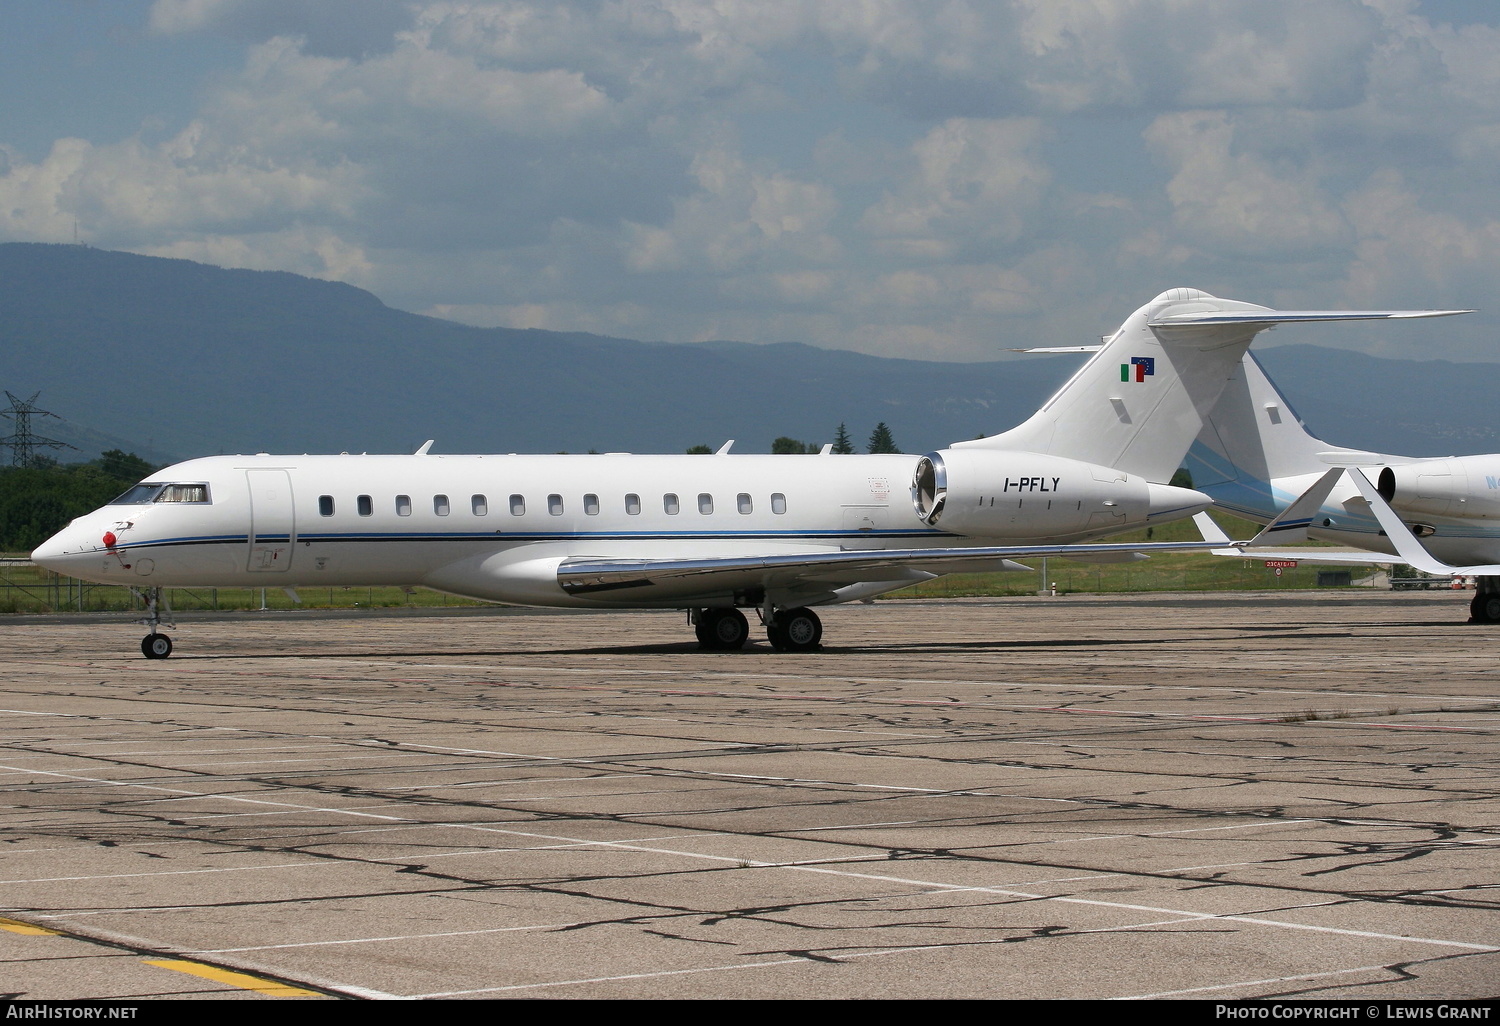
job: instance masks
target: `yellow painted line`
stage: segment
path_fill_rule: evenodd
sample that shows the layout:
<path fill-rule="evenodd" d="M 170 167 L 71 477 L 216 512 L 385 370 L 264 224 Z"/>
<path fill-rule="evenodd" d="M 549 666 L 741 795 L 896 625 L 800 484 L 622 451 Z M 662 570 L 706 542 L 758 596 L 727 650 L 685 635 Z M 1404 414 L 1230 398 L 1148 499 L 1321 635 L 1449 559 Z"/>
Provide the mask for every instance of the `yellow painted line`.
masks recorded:
<path fill-rule="evenodd" d="M 318 997 L 320 993 L 270 981 L 248 974 L 231 971 L 200 963 L 184 960 L 146 960 L 147 964 L 201 977 L 218 982 L 279 997 Z"/>
<path fill-rule="evenodd" d="M 9 932 L 27 935 L 56 936 L 62 935 L 60 931 L 50 929 L 11 919 L 0 917 L 0 928 Z"/>

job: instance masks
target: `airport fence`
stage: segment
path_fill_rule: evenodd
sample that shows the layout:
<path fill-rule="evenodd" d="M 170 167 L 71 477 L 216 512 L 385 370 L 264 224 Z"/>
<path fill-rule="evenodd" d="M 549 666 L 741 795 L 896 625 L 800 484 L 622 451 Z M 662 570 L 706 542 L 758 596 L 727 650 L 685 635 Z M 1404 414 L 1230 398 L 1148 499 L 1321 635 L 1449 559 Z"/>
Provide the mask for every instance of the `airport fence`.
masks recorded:
<path fill-rule="evenodd" d="M 367 587 L 297 588 L 295 600 L 283 588 L 179 588 L 163 589 L 168 603 L 173 611 L 317 608 L 361 608 L 409 606 L 469 606 L 483 603 L 427 590 L 392 587 Z M 142 601 L 126 586 L 88 583 L 40 568 L 24 559 L 0 559 L 0 614 L 127 611 L 142 609 Z"/>
<path fill-rule="evenodd" d="M 1178 591 L 1272 591 L 1365 586 L 1389 587 L 1385 573 L 1330 574 L 1327 567 L 1305 565 L 1277 570 L 1256 562 L 1188 554 L 1128 564 L 1092 565 L 1053 559 L 1031 571 L 949 575 L 895 592 L 883 598 L 1014 596 L 1044 593 L 1070 594 Z M 318 608 L 343 609 L 425 606 L 473 606 L 486 604 L 421 588 L 375 587 L 305 587 L 296 589 L 296 600 L 282 588 L 166 588 L 166 597 L 173 611 Z M 123 611 L 141 609 L 141 600 L 128 587 L 84 582 L 37 567 L 24 558 L 0 559 L 0 614 Z M 1433 579 L 1421 583 L 1442 588 L 1448 581 Z"/>

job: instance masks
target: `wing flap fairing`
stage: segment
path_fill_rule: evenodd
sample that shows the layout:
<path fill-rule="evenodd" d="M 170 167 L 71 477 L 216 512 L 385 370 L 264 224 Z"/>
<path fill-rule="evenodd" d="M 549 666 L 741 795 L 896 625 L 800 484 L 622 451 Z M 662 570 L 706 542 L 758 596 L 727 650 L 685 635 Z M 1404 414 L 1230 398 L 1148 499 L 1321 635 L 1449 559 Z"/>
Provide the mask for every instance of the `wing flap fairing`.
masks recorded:
<path fill-rule="evenodd" d="M 694 581 L 691 591 L 718 592 L 748 587 L 790 587 L 799 582 L 816 581 L 831 584 L 906 579 L 913 570 L 929 574 L 1031 569 L 1015 561 L 1022 559 L 1113 556 L 1129 558 L 1130 554 L 1172 551 L 1207 551 L 1214 542 L 1166 542 L 1162 543 L 1108 543 L 848 551 L 670 559 L 621 559 L 594 557 L 569 557 L 557 569 L 558 584 L 570 594 L 585 595 L 638 587 L 668 587 Z"/>

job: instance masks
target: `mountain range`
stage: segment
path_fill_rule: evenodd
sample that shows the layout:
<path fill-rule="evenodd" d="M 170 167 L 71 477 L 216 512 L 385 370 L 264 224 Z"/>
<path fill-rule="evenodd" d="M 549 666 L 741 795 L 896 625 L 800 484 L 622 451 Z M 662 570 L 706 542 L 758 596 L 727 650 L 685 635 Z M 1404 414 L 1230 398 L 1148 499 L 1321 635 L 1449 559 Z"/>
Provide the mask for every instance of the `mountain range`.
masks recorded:
<path fill-rule="evenodd" d="M 59 417 L 33 419 L 32 432 L 73 444 L 79 452 L 58 455 L 65 463 L 117 447 L 158 463 L 220 452 L 408 452 L 434 437 L 433 452 L 680 451 L 735 438 L 737 452 L 768 451 L 774 437 L 789 436 L 813 443 L 830 441 L 842 422 L 860 449 L 877 422 L 887 423 L 901 449 L 915 453 L 1008 428 L 1028 416 L 1081 362 L 1078 356 L 1033 356 L 973 364 L 884 358 L 793 343 L 652 343 L 580 333 L 473 327 L 396 310 L 358 287 L 279 272 L 238 270 L 71 245 L 0 243 L 0 387 L 23 399 L 40 390 L 37 406 Z M 1500 425 L 1489 411 L 1500 388 L 1500 364 L 1379 359 L 1343 350 L 1296 344 L 1256 351 L 1295 409 L 1320 436 L 1334 444 L 1414 455 L 1500 451 Z M 1032 341 L 996 339 L 996 351 Z"/>

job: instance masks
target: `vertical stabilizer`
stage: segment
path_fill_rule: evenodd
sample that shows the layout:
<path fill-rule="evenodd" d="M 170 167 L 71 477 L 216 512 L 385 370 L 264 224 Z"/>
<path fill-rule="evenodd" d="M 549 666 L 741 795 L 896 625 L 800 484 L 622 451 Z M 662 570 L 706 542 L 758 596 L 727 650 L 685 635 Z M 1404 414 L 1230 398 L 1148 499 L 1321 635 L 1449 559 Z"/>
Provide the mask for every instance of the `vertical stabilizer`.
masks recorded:
<path fill-rule="evenodd" d="M 955 444 L 953 448 L 972 447 L 1033 451 L 1111 467 L 1160 483 L 1168 482 L 1256 333 L 1275 322 L 1277 314 L 1261 306 L 1219 299 L 1195 289 L 1167 290 L 1131 315 L 1093 356 L 1035 415 L 1014 429 L 989 438 Z"/>
<path fill-rule="evenodd" d="M 1038 452 L 1115 468 L 1157 483 L 1169 482 L 1228 385 L 1240 372 L 1241 363 L 1255 334 L 1276 324 L 1447 316 L 1468 311 L 1275 311 L 1252 304 L 1220 299 L 1195 289 L 1169 289 L 1132 314 L 1079 371 L 1028 420 L 1010 431 L 985 439 L 955 443 L 953 448 L 969 447 Z M 1300 426 L 1288 410 L 1283 419 Z M 1302 459 L 1298 448 L 1288 459 Z M 1275 394 L 1261 373 L 1265 387 Z"/>
<path fill-rule="evenodd" d="M 1187 465 L 1195 481 L 1243 480 L 1265 482 L 1327 471 L 1329 465 L 1318 456 L 1333 447 L 1311 435 L 1302 421 L 1272 383 L 1255 357 L 1247 352 L 1204 424 L 1191 450 Z"/>
<path fill-rule="evenodd" d="M 1218 508 L 1262 522 L 1277 516 L 1289 500 L 1334 466 L 1409 462 L 1403 457 L 1340 449 L 1312 435 L 1251 353 L 1247 353 L 1202 427 L 1184 461 L 1195 487 L 1213 496 Z"/>

